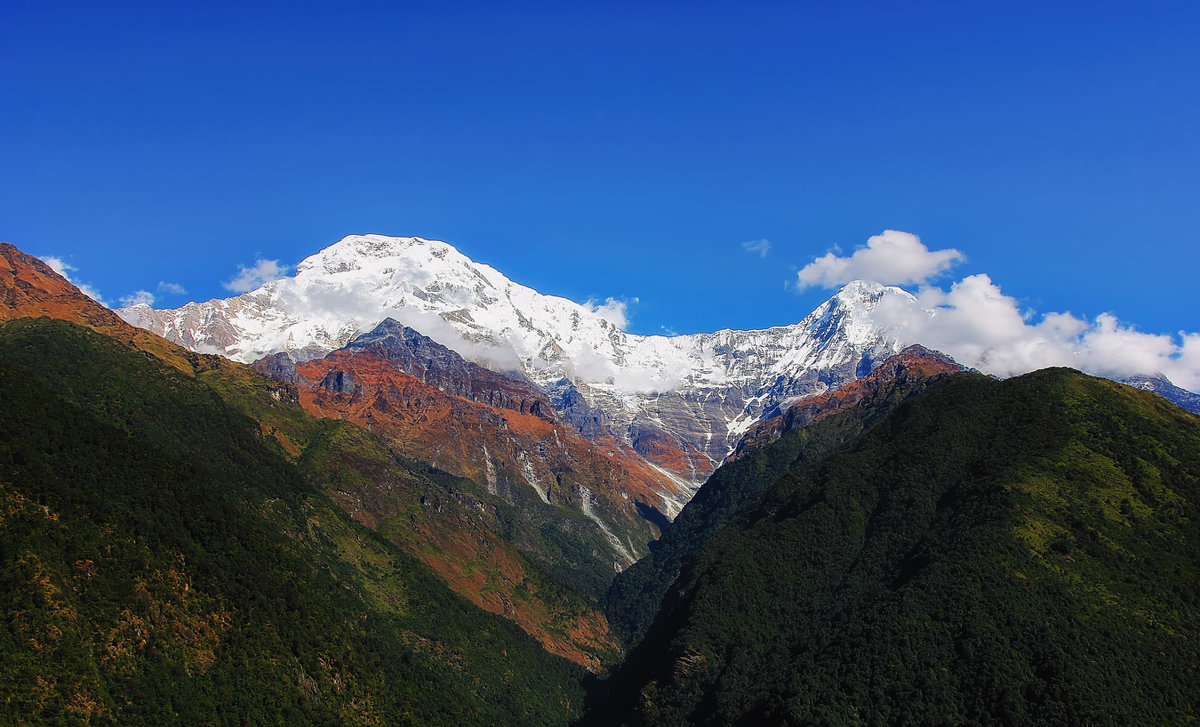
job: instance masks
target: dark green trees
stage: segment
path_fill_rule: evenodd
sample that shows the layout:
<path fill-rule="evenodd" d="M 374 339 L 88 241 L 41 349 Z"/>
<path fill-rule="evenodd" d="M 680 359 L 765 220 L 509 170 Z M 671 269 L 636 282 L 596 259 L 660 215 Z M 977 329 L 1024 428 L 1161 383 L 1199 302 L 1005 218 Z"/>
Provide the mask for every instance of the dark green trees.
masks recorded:
<path fill-rule="evenodd" d="M 649 634 L 614 681 L 610 709 L 597 722 L 641 724 L 1176 724 L 1195 719 L 1200 708 L 1200 420 L 1151 395 L 1060 368 L 999 382 L 971 374 L 955 375 L 910 399 L 840 452 L 792 468 L 695 555 L 670 590 Z"/>
<path fill-rule="evenodd" d="M 229 407 L 207 386 L 92 332 L 64 322 L 39 319 L 0 324 L 0 614 L 0 722 L 7 724 L 117 724 L 124 725 L 563 724 L 579 710 L 578 668 L 547 654 L 516 628 L 455 596 L 427 568 L 351 520 L 288 462 L 255 422 Z"/>

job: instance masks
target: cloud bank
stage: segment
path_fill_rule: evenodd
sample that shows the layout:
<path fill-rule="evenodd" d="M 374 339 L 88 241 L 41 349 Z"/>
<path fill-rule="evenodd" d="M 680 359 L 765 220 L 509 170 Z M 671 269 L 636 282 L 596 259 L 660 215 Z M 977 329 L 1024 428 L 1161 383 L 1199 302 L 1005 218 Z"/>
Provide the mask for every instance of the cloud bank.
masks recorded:
<path fill-rule="evenodd" d="M 285 277 L 289 269 L 287 265 L 281 265 L 278 260 L 269 260 L 259 259 L 250 267 L 240 266 L 237 275 L 231 280 L 223 284 L 225 288 L 236 293 L 245 293 L 256 289 L 267 282 Z"/>
<path fill-rule="evenodd" d="M 188 292 L 182 285 L 175 283 L 163 281 L 159 281 L 157 288 L 157 292 L 178 295 L 184 295 Z"/>
<path fill-rule="evenodd" d="M 1106 312 L 1090 321 L 1067 312 L 1041 315 L 1021 310 L 1015 298 L 1005 295 L 987 274 L 976 274 L 954 283 L 948 291 L 930 287 L 919 292 L 915 303 L 890 296 L 882 300 L 872 315 L 876 323 L 893 331 L 903 343 L 918 343 L 943 351 L 965 365 L 999 376 L 1011 376 L 1050 366 L 1067 366 L 1100 376 L 1119 379 L 1129 376 L 1163 374 L 1177 385 L 1193 390 L 1200 387 L 1200 334 L 1180 332 L 1177 337 L 1139 332 Z"/>
<path fill-rule="evenodd" d="M 945 352 L 964 365 L 998 376 L 1012 376 L 1051 366 L 1068 366 L 1098 376 L 1120 379 L 1131 376 L 1163 374 L 1178 386 L 1194 391 L 1200 388 L 1200 334 L 1180 331 L 1174 336 L 1139 332 L 1108 312 L 1090 321 L 1067 312 L 1042 314 L 1022 309 L 1015 298 L 1006 295 L 986 273 L 966 276 L 946 289 L 925 284 L 915 295 L 915 301 L 899 296 L 885 296 L 870 315 L 875 324 L 892 332 L 903 344 L 917 343 Z M 815 284 L 831 287 L 859 277 L 889 284 L 923 283 L 964 257 L 956 250 L 929 251 L 914 234 L 886 230 L 848 258 L 827 254 L 800 270 L 800 289 Z"/>
<path fill-rule="evenodd" d="M 946 271 L 956 263 L 966 259 L 957 249 L 931 251 L 913 234 L 886 229 L 882 234 L 868 238 L 867 246 L 858 249 L 849 257 L 841 257 L 832 252 L 816 259 L 798 272 L 796 283 L 799 291 L 813 286 L 836 287 L 857 279 L 875 281 L 887 285 L 923 284 L 930 279 Z"/>

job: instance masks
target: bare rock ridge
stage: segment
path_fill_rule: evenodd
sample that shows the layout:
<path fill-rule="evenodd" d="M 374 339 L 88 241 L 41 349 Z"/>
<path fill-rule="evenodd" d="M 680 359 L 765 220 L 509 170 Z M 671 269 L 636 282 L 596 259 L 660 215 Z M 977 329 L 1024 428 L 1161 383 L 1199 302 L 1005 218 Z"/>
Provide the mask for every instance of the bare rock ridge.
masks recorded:
<path fill-rule="evenodd" d="M 24 253 L 8 243 L 0 243 L 0 320 L 42 316 L 62 318 L 94 328 L 122 328 L 126 325 L 113 312 L 89 299 L 41 260 Z M 82 300 L 91 305 L 79 305 Z"/>
<path fill-rule="evenodd" d="M 370 350 L 391 361 L 401 370 L 449 394 L 503 409 L 510 409 L 549 418 L 554 410 L 545 393 L 533 384 L 512 375 L 500 374 L 466 360 L 446 347 L 391 318 L 387 318 L 371 331 L 359 336 L 347 345 L 347 350 Z"/>

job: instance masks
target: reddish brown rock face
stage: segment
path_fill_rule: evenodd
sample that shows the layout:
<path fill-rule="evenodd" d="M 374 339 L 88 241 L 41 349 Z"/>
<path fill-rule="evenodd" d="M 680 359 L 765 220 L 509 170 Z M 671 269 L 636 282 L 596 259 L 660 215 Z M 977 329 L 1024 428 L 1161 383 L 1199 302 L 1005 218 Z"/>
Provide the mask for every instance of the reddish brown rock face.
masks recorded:
<path fill-rule="evenodd" d="M 491 381 L 472 385 L 475 398 L 499 403 L 495 405 L 450 394 L 399 369 L 395 360 L 373 348 L 340 350 L 323 359 L 296 365 L 301 401 L 305 408 L 318 415 L 355 422 L 387 438 L 400 452 L 490 488 L 525 488 L 553 504 L 581 510 L 585 487 L 614 528 L 644 530 L 634 502 L 658 508 L 663 503 L 658 491 L 674 487 L 669 478 L 641 461 L 636 454 L 623 451 L 611 437 L 593 443 L 554 416 L 553 407 L 533 389 L 488 372 Z"/>
<path fill-rule="evenodd" d="M 74 322 L 98 330 L 106 328 L 130 327 L 111 311 L 86 296 L 41 260 L 26 254 L 9 244 L 0 242 L 0 320 L 43 316 Z"/>

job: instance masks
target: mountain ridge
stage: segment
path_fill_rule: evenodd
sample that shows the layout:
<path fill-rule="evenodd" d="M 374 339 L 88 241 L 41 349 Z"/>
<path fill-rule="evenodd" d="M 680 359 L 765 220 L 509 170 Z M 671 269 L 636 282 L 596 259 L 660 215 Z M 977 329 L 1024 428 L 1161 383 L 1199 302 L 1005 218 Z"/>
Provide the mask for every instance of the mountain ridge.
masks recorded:
<path fill-rule="evenodd" d="M 1152 375 L 1144 375 L 1125 377 L 1117 380 L 1120 382 L 1137 388 L 1155 393 L 1186 410 L 1195 414 L 1200 414 L 1200 395 L 1177 386 L 1161 373 L 1156 373 Z"/>
<path fill-rule="evenodd" d="M 386 321 L 352 345 L 295 366 L 302 405 L 315 414 L 354 421 L 389 439 L 399 450 L 453 474 L 466 477 L 530 511 L 566 509 L 592 521 L 609 542 L 620 568 L 628 567 L 656 534 L 638 513 L 637 502 L 662 511 L 662 492 L 673 486 L 669 478 L 621 450 L 613 440 L 592 442 L 561 421 L 544 395 L 530 384 L 479 367 L 400 323 Z M 597 582 L 584 591 L 605 587 Z"/>
<path fill-rule="evenodd" d="M 900 288 L 864 281 L 850 281 L 798 323 L 757 330 L 730 329 L 676 336 L 636 335 L 622 331 L 623 314 L 617 305 L 580 304 L 559 296 L 545 295 L 513 281 L 494 268 L 470 259 L 446 242 L 416 237 L 350 235 L 302 260 L 293 276 L 273 280 L 248 293 L 163 311 L 140 305 L 118 310 L 123 318 L 195 351 L 216 352 L 247 362 L 284 352 L 299 363 L 347 345 L 389 317 L 481 366 L 528 380 L 546 394 L 562 418 L 591 440 L 613 437 L 673 480 L 661 493 L 669 500 L 663 514 L 672 518 L 713 470 L 729 457 L 749 431 L 801 399 L 827 393 L 870 373 L 879 362 L 915 341 L 902 340 L 903 331 L 881 327 L 871 319 L 876 306 L 920 308 L 916 298 Z M 1160 384 L 1158 392 L 1192 411 L 1200 407 L 1200 399 Z"/>
<path fill-rule="evenodd" d="M 389 316 L 469 359 L 500 371 L 517 371 L 549 394 L 567 419 L 588 436 L 602 429 L 635 446 L 647 460 L 695 488 L 725 458 L 738 438 L 764 414 L 795 399 L 832 389 L 870 370 L 872 364 L 899 350 L 899 342 L 871 324 L 866 315 L 886 296 L 913 302 L 912 296 L 901 289 L 858 280 L 846 286 L 797 324 L 754 331 L 729 330 L 680 336 L 640 336 L 623 332 L 613 312 L 542 294 L 510 280 L 490 266 L 472 261 L 445 242 L 364 234 L 345 238 L 299 263 L 294 277 L 270 281 L 250 293 L 162 311 L 139 305 L 117 311 L 126 320 L 194 350 L 218 352 L 246 362 L 284 351 L 300 362 L 342 347 Z"/>
<path fill-rule="evenodd" d="M 965 370 L 963 366 L 941 352 L 934 351 L 914 343 L 885 360 L 871 372 L 837 389 L 796 401 L 778 415 L 762 421 L 740 439 L 725 462 L 731 462 L 778 439 L 789 432 L 814 424 L 829 416 L 853 406 L 884 383 L 904 377 L 931 377 L 938 374 L 953 373 Z"/>

